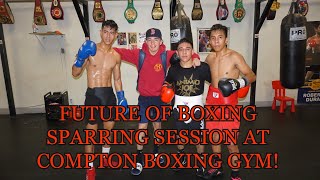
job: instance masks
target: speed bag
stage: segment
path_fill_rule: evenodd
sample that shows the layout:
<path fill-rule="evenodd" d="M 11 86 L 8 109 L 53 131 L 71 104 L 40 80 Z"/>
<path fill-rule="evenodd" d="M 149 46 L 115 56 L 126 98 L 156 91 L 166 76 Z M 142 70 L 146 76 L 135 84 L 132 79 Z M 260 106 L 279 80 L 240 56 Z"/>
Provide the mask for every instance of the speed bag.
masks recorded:
<path fill-rule="evenodd" d="M 306 26 L 307 20 L 303 15 L 296 13 L 292 13 L 294 14 L 289 14 L 283 18 L 281 23 L 280 52 L 280 80 L 282 85 L 286 88 L 293 89 L 298 88 L 304 85 L 305 67 L 306 42 L 307 36 Z"/>

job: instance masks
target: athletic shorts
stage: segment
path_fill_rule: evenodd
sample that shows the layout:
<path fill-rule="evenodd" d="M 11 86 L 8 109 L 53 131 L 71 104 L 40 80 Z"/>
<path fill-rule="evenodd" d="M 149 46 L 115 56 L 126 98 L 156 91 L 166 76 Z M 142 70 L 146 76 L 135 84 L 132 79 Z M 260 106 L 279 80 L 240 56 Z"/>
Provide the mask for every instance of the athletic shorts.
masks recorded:
<path fill-rule="evenodd" d="M 223 97 L 223 96 L 219 89 L 214 87 L 210 86 L 208 92 L 206 100 L 206 105 L 232 105 L 234 106 L 238 104 L 238 93 L 237 91 L 227 97 Z M 227 129 L 230 131 L 232 131 L 232 129 L 239 129 L 240 125 L 240 121 L 239 121 L 235 119 L 234 121 L 206 121 L 206 129 L 210 130 L 209 131 L 213 129 L 218 129 L 220 130 Z M 219 119 L 220 115 L 220 111 L 218 110 L 215 111 L 216 114 L 215 114 Z M 226 109 L 225 113 L 227 114 L 225 115 L 229 114 L 228 109 Z"/>
<path fill-rule="evenodd" d="M 112 87 L 97 87 L 95 88 L 87 88 L 86 94 L 85 95 L 86 97 L 84 105 L 88 106 L 115 106 L 116 104 L 116 98 Z M 94 111 L 94 116 L 95 120 L 88 120 L 90 117 L 91 113 L 88 109 L 88 111 L 85 111 L 85 118 L 87 122 L 87 123 L 92 124 L 92 125 L 97 123 L 97 120 L 101 121 L 100 114 L 101 113 L 97 110 Z M 108 108 L 105 108 L 104 114 L 103 114 L 106 119 L 110 116 L 110 112 Z M 113 121 L 115 112 L 114 108 L 112 108 L 111 114 L 112 118 L 108 121 Z"/>
<path fill-rule="evenodd" d="M 173 110 L 173 116 L 176 121 L 176 127 L 178 131 L 183 130 L 197 130 L 204 129 L 204 120 L 196 120 L 198 121 L 191 119 L 191 118 L 186 121 L 179 120 L 179 112 L 177 108 L 180 105 L 188 106 L 190 110 L 193 106 L 198 105 L 203 106 L 202 98 L 203 96 L 202 95 L 194 96 L 181 96 L 175 95 L 175 102 Z M 194 114 L 197 119 L 201 116 L 200 111 L 201 110 L 195 110 Z"/>
<path fill-rule="evenodd" d="M 141 118 L 139 123 L 157 122 L 161 122 L 162 115 L 162 111 L 161 106 L 165 104 L 161 101 L 160 96 L 142 96 L 140 95 L 138 99 L 138 104 L 140 107 L 139 115 L 140 117 Z M 159 109 L 159 113 L 158 114 L 155 108 L 150 108 L 148 112 L 148 116 L 153 120 L 148 120 L 146 115 L 146 111 L 149 106 L 155 106 Z M 160 118 L 156 118 L 157 115 Z"/>

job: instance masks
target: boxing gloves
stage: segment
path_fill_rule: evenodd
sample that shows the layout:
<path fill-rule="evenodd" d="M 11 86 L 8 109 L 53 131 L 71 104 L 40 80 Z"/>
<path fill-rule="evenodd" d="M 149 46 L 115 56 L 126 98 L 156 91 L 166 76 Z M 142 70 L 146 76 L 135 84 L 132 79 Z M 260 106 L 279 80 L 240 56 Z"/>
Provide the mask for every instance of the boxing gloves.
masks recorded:
<path fill-rule="evenodd" d="M 174 53 L 171 57 L 170 60 L 170 64 L 173 65 L 174 65 L 180 62 L 180 59 L 178 55 L 176 54 L 178 53 Z"/>
<path fill-rule="evenodd" d="M 172 86 L 166 83 L 162 86 L 161 91 L 160 97 L 162 102 L 166 103 L 170 103 L 174 97 L 175 94 Z"/>
<path fill-rule="evenodd" d="M 124 114 L 125 115 L 127 114 L 129 110 L 128 108 L 128 104 L 126 99 L 124 95 L 124 91 L 118 91 L 117 93 L 116 91 L 118 102 L 118 104 L 119 106 L 123 106 L 127 109 L 126 110 Z"/>
<path fill-rule="evenodd" d="M 94 56 L 96 53 L 96 49 L 97 49 L 96 45 L 93 41 L 87 40 L 82 44 L 82 45 L 78 51 L 77 57 L 74 64 L 76 67 L 81 68 L 85 61 L 89 56 Z"/>
<path fill-rule="evenodd" d="M 245 78 L 242 78 L 238 79 L 223 79 L 219 80 L 218 85 L 218 87 L 224 97 L 228 97 L 229 96 L 236 91 L 243 87 L 244 87 L 249 84 L 249 81 Z"/>

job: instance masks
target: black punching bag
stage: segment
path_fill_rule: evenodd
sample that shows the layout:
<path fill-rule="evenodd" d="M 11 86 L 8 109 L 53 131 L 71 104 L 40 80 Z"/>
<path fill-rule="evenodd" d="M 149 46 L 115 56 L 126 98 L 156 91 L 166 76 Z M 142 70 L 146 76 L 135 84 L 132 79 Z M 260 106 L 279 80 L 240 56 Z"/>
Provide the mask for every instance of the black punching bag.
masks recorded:
<path fill-rule="evenodd" d="M 171 50 L 177 50 L 178 43 L 181 39 L 186 38 L 190 41 L 193 42 L 191 27 L 190 20 L 188 16 L 186 14 L 183 8 L 183 5 L 182 5 L 179 0 L 178 3 L 176 7 L 177 16 L 173 16 L 170 21 L 170 34 Z"/>
<path fill-rule="evenodd" d="M 293 11 L 296 6 L 294 2 L 292 2 L 289 13 L 288 15 L 284 17 L 281 23 L 280 59 L 280 80 L 282 85 L 286 88 L 293 89 L 298 88 L 304 85 L 305 67 L 306 42 L 307 35 L 306 28 L 307 19 L 304 16 Z"/>

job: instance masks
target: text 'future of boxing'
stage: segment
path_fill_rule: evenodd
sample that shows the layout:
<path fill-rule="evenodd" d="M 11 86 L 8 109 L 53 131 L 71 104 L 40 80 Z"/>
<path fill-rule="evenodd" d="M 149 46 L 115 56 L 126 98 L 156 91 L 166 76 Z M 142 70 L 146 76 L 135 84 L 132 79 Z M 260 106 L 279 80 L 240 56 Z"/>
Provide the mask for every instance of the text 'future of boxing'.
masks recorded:
<path fill-rule="evenodd" d="M 234 106 L 228 105 L 216 105 L 194 106 L 190 109 L 187 105 L 182 105 L 177 107 L 178 117 L 176 118 L 180 121 L 187 121 L 191 119 L 195 121 L 199 121 L 203 120 L 208 121 L 240 121 L 242 117 L 245 121 L 255 121 L 257 116 L 256 107 L 250 105 L 246 106 L 238 105 Z M 60 106 L 61 114 L 60 120 L 63 121 L 69 119 L 76 121 L 81 121 L 85 119 L 85 112 L 89 114 L 89 121 L 95 121 L 95 114 L 98 112 L 102 121 L 107 121 L 111 120 L 116 121 L 140 121 L 140 117 L 139 113 L 140 107 L 136 105 L 132 105 L 128 106 L 129 112 L 126 116 L 125 113 L 125 107 L 121 106 Z M 155 121 L 159 119 L 162 121 L 167 121 L 172 114 L 173 107 L 169 105 L 164 105 L 160 107 L 154 106 L 150 106 L 146 109 L 145 113 L 146 117 L 149 121 Z"/>

